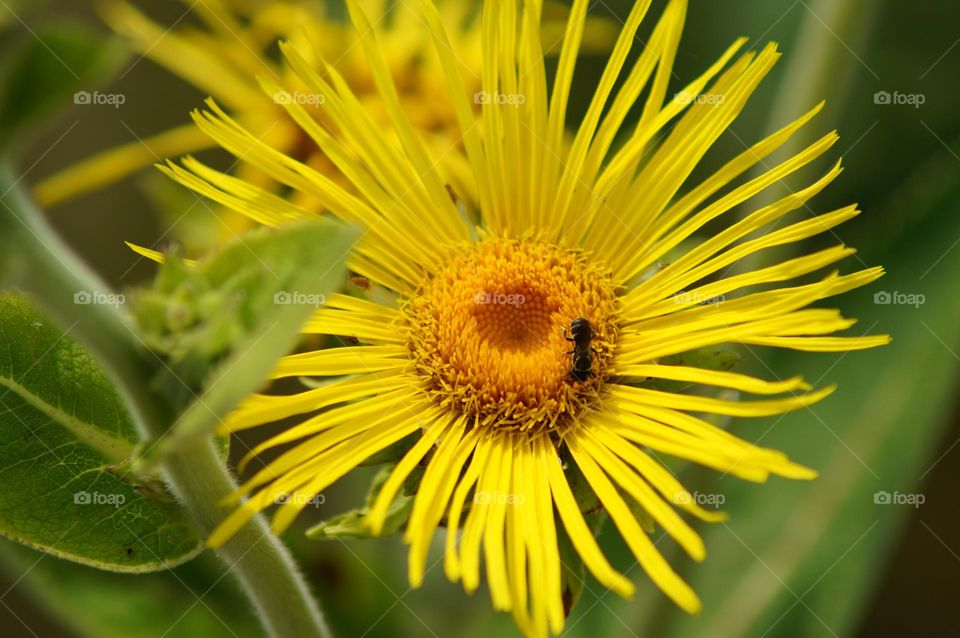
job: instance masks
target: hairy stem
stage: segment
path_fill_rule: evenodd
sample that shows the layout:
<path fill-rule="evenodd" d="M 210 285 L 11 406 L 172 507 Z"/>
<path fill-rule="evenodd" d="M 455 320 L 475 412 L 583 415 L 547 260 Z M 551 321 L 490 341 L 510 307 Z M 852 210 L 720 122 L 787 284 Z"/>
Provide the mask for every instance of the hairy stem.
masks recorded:
<path fill-rule="evenodd" d="M 82 302 L 97 295 L 109 293 L 109 287 L 74 254 L 46 223 L 32 201 L 20 189 L 13 170 L 6 164 L 0 166 L 0 278 L 6 284 L 13 284 L 30 293 L 53 319 L 89 350 L 118 387 L 145 441 L 154 440 L 164 435 L 176 417 L 168 403 L 150 389 L 153 377 L 162 362 L 141 343 L 129 320 L 113 305 Z M 303 577 L 297 569 L 286 547 L 271 533 L 263 516 L 257 516 L 218 551 L 218 555 L 238 578 L 270 636 L 330 637 L 329 631 Z M 209 437 L 164 458 L 162 469 L 167 480 L 203 534 L 208 535 L 225 514 L 218 501 L 237 486 Z"/>

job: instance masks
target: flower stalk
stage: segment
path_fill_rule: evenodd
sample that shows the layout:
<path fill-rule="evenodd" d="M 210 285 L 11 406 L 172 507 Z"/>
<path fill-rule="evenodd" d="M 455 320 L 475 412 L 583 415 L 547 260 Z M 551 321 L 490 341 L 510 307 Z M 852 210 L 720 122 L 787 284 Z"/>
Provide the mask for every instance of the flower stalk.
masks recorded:
<path fill-rule="evenodd" d="M 0 276 L 6 285 L 14 285 L 31 294 L 55 322 L 90 351 L 119 389 L 145 441 L 153 441 L 165 435 L 177 416 L 164 399 L 151 390 L 153 376 L 164 363 L 143 345 L 127 318 L 116 307 L 106 304 L 79 304 L 74 301 L 77 294 L 105 294 L 110 289 L 48 226 L 32 201 L 25 195 L 11 165 L 0 164 L 0 259 Z M 326 638 L 331 635 L 310 590 L 285 546 L 270 530 L 262 515 L 256 517 L 216 553 L 237 577 L 270 636 L 315 636 Z M 162 460 L 163 475 L 204 536 L 208 536 L 223 516 L 219 500 L 237 487 L 209 436 Z"/>

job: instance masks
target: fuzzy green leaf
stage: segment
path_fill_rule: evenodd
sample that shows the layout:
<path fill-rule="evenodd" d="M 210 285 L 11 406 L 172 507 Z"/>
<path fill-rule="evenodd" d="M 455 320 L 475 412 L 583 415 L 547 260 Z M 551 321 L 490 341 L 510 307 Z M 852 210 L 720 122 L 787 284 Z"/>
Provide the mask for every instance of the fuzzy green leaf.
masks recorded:
<path fill-rule="evenodd" d="M 93 106 L 101 94 L 95 92 L 94 87 L 120 64 L 123 58 L 121 49 L 108 42 L 106 46 L 102 35 L 76 24 L 45 24 L 37 27 L 34 32 L 23 30 L 4 44 L 0 66 L 0 150 L 5 151 L 12 145 L 35 133 L 40 122 L 59 110 L 76 104 Z M 126 98 L 117 94 L 103 94 L 104 98 L 115 103 Z M 19 19 L 7 20 L 9 25 L 20 25 Z M 113 108 L 113 105 L 98 104 L 97 108 Z"/>
<path fill-rule="evenodd" d="M 373 536 L 365 521 L 370 509 L 383 485 L 392 473 L 394 465 L 382 469 L 374 476 L 363 507 L 354 509 L 333 517 L 310 528 L 306 533 L 308 538 L 316 540 L 328 540 L 348 538 L 372 538 Z M 401 493 L 397 496 L 389 507 L 380 537 L 393 535 L 404 527 L 412 510 L 414 499 L 412 494 Z"/>
<path fill-rule="evenodd" d="M 158 570 L 192 559 L 201 549 L 199 536 L 188 517 L 156 480 L 135 479 L 125 468 L 138 442 L 137 432 L 118 394 L 90 357 L 70 339 L 69 332 L 51 324 L 26 298 L 8 293 L 0 295 L 0 450 L 0 534 L 22 543 L 71 560 L 114 571 L 139 572 Z"/>
<path fill-rule="evenodd" d="M 157 383 L 175 405 L 184 406 L 185 411 L 162 446 L 156 446 L 153 458 L 199 437 L 208 435 L 235 406 L 262 385 L 280 358 L 291 351 L 299 339 L 299 328 L 325 301 L 326 297 L 346 281 L 345 259 L 357 235 L 353 230 L 324 219 L 287 225 L 280 229 L 260 229 L 247 234 L 204 261 L 192 265 L 172 255 L 159 271 L 153 288 L 140 294 L 134 301 L 135 316 L 146 343 L 168 361 Z"/>
<path fill-rule="evenodd" d="M 223 579 L 224 567 L 209 554 L 169 571 L 134 576 L 104 572 L 80 565 L 39 555 L 28 549 L 3 540 L 0 544 L 0 570 L 9 574 L 17 591 L 29 597 L 42 609 L 71 629 L 71 634 L 87 638 L 154 638 L 165 634 L 169 636 L 203 636 L 207 638 L 254 638 L 261 635 L 256 618 L 230 579 Z"/>

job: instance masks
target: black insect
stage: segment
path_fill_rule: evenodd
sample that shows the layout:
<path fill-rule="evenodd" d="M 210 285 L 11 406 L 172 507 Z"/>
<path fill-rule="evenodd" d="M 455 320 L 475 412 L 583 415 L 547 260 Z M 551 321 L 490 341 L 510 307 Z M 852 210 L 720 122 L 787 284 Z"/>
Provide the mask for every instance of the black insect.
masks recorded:
<path fill-rule="evenodd" d="M 569 337 L 564 327 L 564 332 L 566 339 L 574 344 L 573 349 L 568 354 L 572 355 L 571 368 L 569 374 L 570 378 L 576 381 L 583 382 L 592 376 L 592 354 L 591 341 L 594 335 L 591 325 L 586 318 L 580 317 L 571 321 Z"/>

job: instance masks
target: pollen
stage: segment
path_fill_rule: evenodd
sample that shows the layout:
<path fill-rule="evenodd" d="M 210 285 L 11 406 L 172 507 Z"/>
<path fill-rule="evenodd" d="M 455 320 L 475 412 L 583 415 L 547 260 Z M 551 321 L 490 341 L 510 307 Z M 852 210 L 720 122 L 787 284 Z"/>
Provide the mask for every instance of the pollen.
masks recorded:
<path fill-rule="evenodd" d="M 599 394 L 617 336 L 615 289 L 608 274 L 590 264 L 584 255 L 545 243 L 529 240 L 486 239 L 465 249 L 428 280 L 406 307 L 410 329 L 409 345 L 425 390 L 441 405 L 469 416 L 478 425 L 493 425 L 499 430 L 565 430 Z M 570 375 L 573 345 L 567 338 L 572 320 L 583 317 L 589 321 L 595 335 L 591 341 L 592 374 L 580 382 Z"/>

